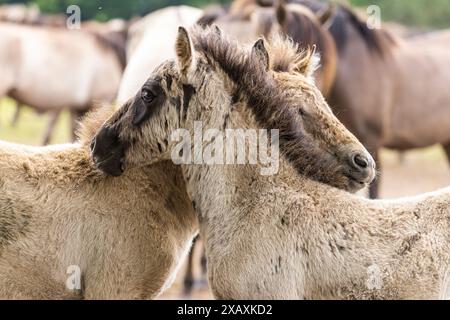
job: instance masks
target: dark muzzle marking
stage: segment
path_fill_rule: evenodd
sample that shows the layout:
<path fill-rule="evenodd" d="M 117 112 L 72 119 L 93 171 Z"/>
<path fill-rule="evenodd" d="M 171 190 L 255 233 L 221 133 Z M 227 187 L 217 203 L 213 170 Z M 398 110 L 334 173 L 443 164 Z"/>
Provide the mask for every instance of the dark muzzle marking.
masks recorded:
<path fill-rule="evenodd" d="M 126 149 L 127 149 L 127 145 L 121 142 L 118 134 L 115 128 L 113 127 L 104 126 L 97 134 L 94 138 L 91 144 L 91 152 L 93 160 L 98 169 L 112 176 L 120 176 L 124 171 L 123 163 Z"/>

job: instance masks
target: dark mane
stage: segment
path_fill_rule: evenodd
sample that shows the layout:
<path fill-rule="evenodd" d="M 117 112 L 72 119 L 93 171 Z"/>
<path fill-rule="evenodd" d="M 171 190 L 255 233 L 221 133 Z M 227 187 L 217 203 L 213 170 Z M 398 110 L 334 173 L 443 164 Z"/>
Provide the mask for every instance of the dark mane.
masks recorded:
<path fill-rule="evenodd" d="M 335 40 L 338 50 L 341 51 L 345 48 L 348 42 L 348 32 L 347 28 L 349 25 L 356 29 L 358 33 L 362 38 L 369 49 L 384 57 L 396 43 L 395 39 L 392 34 L 387 31 L 382 29 L 380 30 L 370 29 L 365 21 L 361 20 L 351 8 L 341 5 L 337 6 L 337 12 L 330 28 L 330 32 Z M 314 12 L 317 12 L 323 9 L 327 4 L 311 0 L 291 0 L 291 2 L 301 4 L 309 8 Z"/>
<path fill-rule="evenodd" d="M 230 6 L 231 5 L 225 5 L 219 6 L 215 5 L 217 6 L 212 6 L 205 8 L 202 16 L 197 22 L 197 24 L 203 27 L 209 26 L 213 24 L 217 19 L 225 15 L 229 12 Z"/>
<path fill-rule="evenodd" d="M 208 28 L 207 29 L 195 28 L 192 33 L 192 39 L 195 49 L 207 56 L 209 60 L 214 62 L 236 85 L 232 95 L 244 101 L 254 116 L 259 126 L 266 129 L 278 129 L 280 134 L 280 151 L 283 155 L 296 169 L 300 174 L 307 174 L 317 181 L 331 183 L 331 178 L 335 179 L 339 170 L 334 163 L 334 158 L 329 154 L 322 151 L 312 137 L 306 135 L 296 113 L 298 109 L 297 102 L 286 96 L 282 88 L 278 88 L 274 78 L 267 72 L 266 67 L 255 55 L 244 49 L 235 42 L 231 41 Z"/>
<path fill-rule="evenodd" d="M 93 35 L 96 39 L 99 45 L 103 48 L 107 50 L 112 50 L 116 56 L 124 70 L 126 66 L 126 51 L 127 31 L 114 31 L 106 33 L 105 34 L 89 30 L 86 31 L 87 32 Z"/>
<path fill-rule="evenodd" d="M 320 52 L 322 52 L 323 48 L 323 40 L 320 34 L 320 30 L 313 20 L 306 16 L 306 15 L 299 12 L 292 11 L 288 11 L 290 14 L 288 25 L 288 29 L 286 33 L 296 42 L 299 43 L 301 42 L 315 44 L 317 45 Z"/>
<path fill-rule="evenodd" d="M 368 48 L 376 52 L 382 56 L 386 55 L 396 42 L 393 36 L 388 31 L 381 29 L 380 30 L 370 29 L 365 22 L 360 19 L 351 9 L 341 6 L 338 12 L 335 23 L 331 26 L 330 31 L 335 39 L 338 49 L 341 50 L 346 45 L 348 37 L 346 32 L 345 23 L 350 23 L 358 32 L 365 42 Z"/>
<path fill-rule="evenodd" d="M 317 45 L 317 51 L 322 54 L 322 65 L 326 65 L 335 57 L 331 54 L 334 53 L 334 48 L 331 48 L 333 40 L 321 26 L 318 20 L 313 17 L 309 16 L 309 13 L 300 11 L 294 7 L 288 7 L 286 11 L 287 15 L 286 21 L 282 31 L 300 45 L 300 49 L 307 49 L 313 45 Z"/>

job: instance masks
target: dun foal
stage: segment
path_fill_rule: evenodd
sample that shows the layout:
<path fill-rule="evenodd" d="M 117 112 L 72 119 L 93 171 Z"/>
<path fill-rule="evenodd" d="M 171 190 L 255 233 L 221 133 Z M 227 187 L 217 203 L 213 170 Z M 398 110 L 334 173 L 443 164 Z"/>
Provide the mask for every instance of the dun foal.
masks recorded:
<path fill-rule="evenodd" d="M 171 284 L 179 267 L 190 247 L 193 238 L 197 233 L 197 222 L 186 193 L 180 170 L 165 162 L 130 171 L 118 180 L 108 177 L 97 170 L 90 159 L 89 143 L 99 126 L 112 113 L 103 111 L 96 114 L 85 122 L 80 144 L 38 148 L 0 143 L 0 299 L 139 299 L 154 298 Z M 81 289 L 73 291 L 66 288 L 67 279 L 81 275 Z M 74 266 L 82 273 L 73 275 L 66 273 L 75 271 Z"/>
<path fill-rule="evenodd" d="M 318 140 L 314 127 L 321 126 L 312 115 L 321 113 L 324 123 L 332 117 L 326 104 L 308 78 L 309 59 L 297 56 L 293 50 L 291 64 L 283 64 L 289 70 L 294 67 L 299 71 L 295 77 L 287 73 L 267 74 L 269 54 L 259 40 L 250 55 L 212 31 L 193 31 L 192 42 L 185 30 L 181 29 L 177 42 L 177 62 L 168 62 L 156 70 L 137 96 L 108 120 L 96 137 L 93 154 L 100 168 L 113 175 L 121 175 L 124 169 L 169 158 L 172 145 L 161 144 L 171 131 L 181 127 L 191 130 L 194 120 L 202 120 L 207 127 L 232 128 L 273 127 L 272 120 L 266 111 L 277 109 L 281 136 L 287 133 L 285 123 L 289 104 L 300 108 L 297 130 L 303 134 L 297 142 L 304 148 L 303 160 L 285 156 L 291 153 L 285 150 L 278 176 L 262 177 L 258 166 L 196 165 L 182 165 L 189 195 L 194 202 L 206 243 L 211 285 L 217 298 L 247 298 L 448 298 L 448 269 L 450 265 L 450 189 L 412 198 L 393 201 L 374 201 L 358 197 L 314 181 L 303 174 L 297 163 L 305 164 L 315 146 L 307 143 L 309 134 Z M 324 135 L 331 134 L 341 128 L 336 121 Z M 102 155 L 101 148 L 114 146 L 109 157 Z M 176 97 L 185 101 L 184 107 L 178 106 Z M 291 146 L 280 141 L 281 149 Z M 186 97 L 188 85 L 192 96 Z M 283 90 L 278 90 L 274 83 L 280 85 Z"/>
<path fill-rule="evenodd" d="M 259 165 L 181 165 L 188 192 L 200 221 L 200 228 L 206 244 L 210 282 L 216 297 L 229 299 L 280 298 L 326 299 L 330 298 L 359 299 L 432 298 L 447 297 L 446 272 L 450 265 L 450 189 L 414 198 L 394 201 L 376 201 L 365 199 L 317 182 L 324 174 L 306 176 L 310 165 L 336 160 L 356 146 L 354 138 L 335 118 L 317 89 L 311 82 L 312 58 L 309 54 L 297 54 L 297 48 L 287 43 L 276 43 L 267 51 L 262 41 L 258 41 L 250 53 L 225 39 L 216 31 L 194 29 L 190 36 L 181 27 L 177 41 L 177 62 L 169 61 L 156 70 L 135 98 L 125 105 L 105 123 L 94 140 L 93 155 L 98 167 L 110 174 L 118 176 L 135 166 L 162 161 L 170 158 L 174 142 L 169 142 L 168 137 L 172 131 L 183 127 L 193 133 L 194 121 L 202 121 L 204 127 L 229 129 L 246 128 L 280 128 L 281 157 L 279 174 L 262 177 Z M 273 52 L 284 52 L 281 59 Z M 287 71 L 273 73 L 269 69 Z"/>

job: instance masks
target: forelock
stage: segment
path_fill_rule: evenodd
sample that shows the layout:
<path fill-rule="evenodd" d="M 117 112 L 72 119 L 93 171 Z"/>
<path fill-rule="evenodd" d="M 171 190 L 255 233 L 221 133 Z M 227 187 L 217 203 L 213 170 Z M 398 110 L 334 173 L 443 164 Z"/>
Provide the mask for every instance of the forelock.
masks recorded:
<path fill-rule="evenodd" d="M 297 62 L 302 54 L 298 52 L 299 50 L 298 44 L 291 39 L 284 36 L 280 34 L 275 34 L 269 41 L 268 49 L 270 58 L 271 69 L 276 72 L 291 72 L 295 66 L 296 60 Z"/>

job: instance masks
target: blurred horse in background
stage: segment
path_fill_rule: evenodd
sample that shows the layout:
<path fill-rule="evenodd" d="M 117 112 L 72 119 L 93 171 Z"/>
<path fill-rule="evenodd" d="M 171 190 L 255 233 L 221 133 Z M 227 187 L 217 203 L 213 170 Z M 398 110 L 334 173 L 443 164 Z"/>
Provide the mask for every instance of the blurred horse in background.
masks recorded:
<path fill-rule="evenodd" d="M 2 81 L 0 85 L 0 97 L 8 96 L 23 104 L 28 105 L 39 112 L 52 112 L 52 116 L 43 143 L 48 144 L 50 140 L 50 136 L 59 114 L 65 107 L 70 110 L 72 117 L 72 127 L 74 133 L 77 120 L 96 103 L 111 102 L 115 99 L 125 64 L 125 34 L 120 40 L 120 34 L 115 33 L 107 34 L 57 28 L 29 26 L 9 23 L 0 23 L 0 64 L 2 72 Z"/>
<path fill-rule="evenodd" d="M 334 7 L 330 6 L 315 14 L 307 8 L 303 6 L 295 4 L 285 4 L 284 1 L 277 1 L 273 7 L 248 6 L 246 9 L 238 11 L 232 5 L 229 11 L 221 14 L 216 11 L 206 13 L 199 21 L 200 25 L 214 24 L 218 25 L 224 32 L 236 38 L 242 43 L 253 41 L 260 37 L 264 37 L 269 38 L 274 35 L 280 33 L 287 35 L 299 44 L 299 49 L 303 50 L 314 46 L 321 55 L 321 64 L 315 75 L 317 85 L 325 97 L 330 93 L 335 78 L 337 58 L 336 49 L 333 39 L 329 32 L 323 26 L 328 24 L 334 13 Z"/>
<path fill-rule="evenodd" d="M 66 16 L 63 14 L 45 14 L 41 13 L 39 7 L 35 5 L 13 4 L 0 5 L 0 22 L 8 22 L 20 24 L 41 26 L 56 27 L 64 27 L 66 24 Z M 22 106 L 19 102 L 16 101 L 16 110 L 13 117 L 11 123 L 14 127 L 18 122 Z"/>
<path fill-rule="evenodd" d="M 122 82 L 119 90 L 117 102 L 122 105 L 137 92 L 146 81 L 151 71 L 166 60 L 175 58 L 175 54 L 173 48 L 179 26 L 188 27 L 194 25 L 201 16 L 203 11 L 194 7 L 184 6 L 176 6 L 158 10 L 148 15 L 132 25 L 129 30 L 127 47 L 128 63 L 124 73 Z"/>
<path fill-rule="evenodd" d="M 66 18 L 67 18 L 65 14 L 45 14 L 41 12 L 38 6 L 34 5 L 29 6 L 22 4 L 9 4 L 5 5 L 0 5 L 0 21 L 4 22 L 8 22 L 21 24 L 32 25 L 46 26 L 59 27 L 64 27 L 66 24 Z"/>
<path fill-rule="evenodd" d="M 6 4 L 0 6 L 0 21 L 5 22 L 21 23 L 30 24 L 34 21 L 36 21 L 41 14 L 40 9 L 36 6 L 29 6 L 22 4 Z"/>
<path fill-rule="evenodd" d="M 8 5 L 0 6 L 0 20 L 7 22 L 33 26 L 43 26 L 57 28 L 67 28 L 67 18 L 65 14 L 42 14 L 37 6 L 27 6 L 18 4 L 20 5 Z M 81 23 L 80 28 L 84 31 L 96 33 L 101 35 L 116 46 L 121 47 L 125 46 L 126 33 L 128 29 L 128 23 L 122 19 L 114 19 L 104 23 L 92 20 Z M 16 126 L 19 120 L 20 114 L 23 106 L 20 102 L 16 101 L 16 109 L 10 125 Z M 53 113 L 51 123 L 56 122 L 57 118 Z M 121 53 L 121 60 L 125 59 L 125 53 Z M 51 134 L 52 128 L 48 128 L 48 135 Z M 48 142 L 46 138 L 44 142 Z M 117 51 L 122 52 L 123 50 Z"/>

